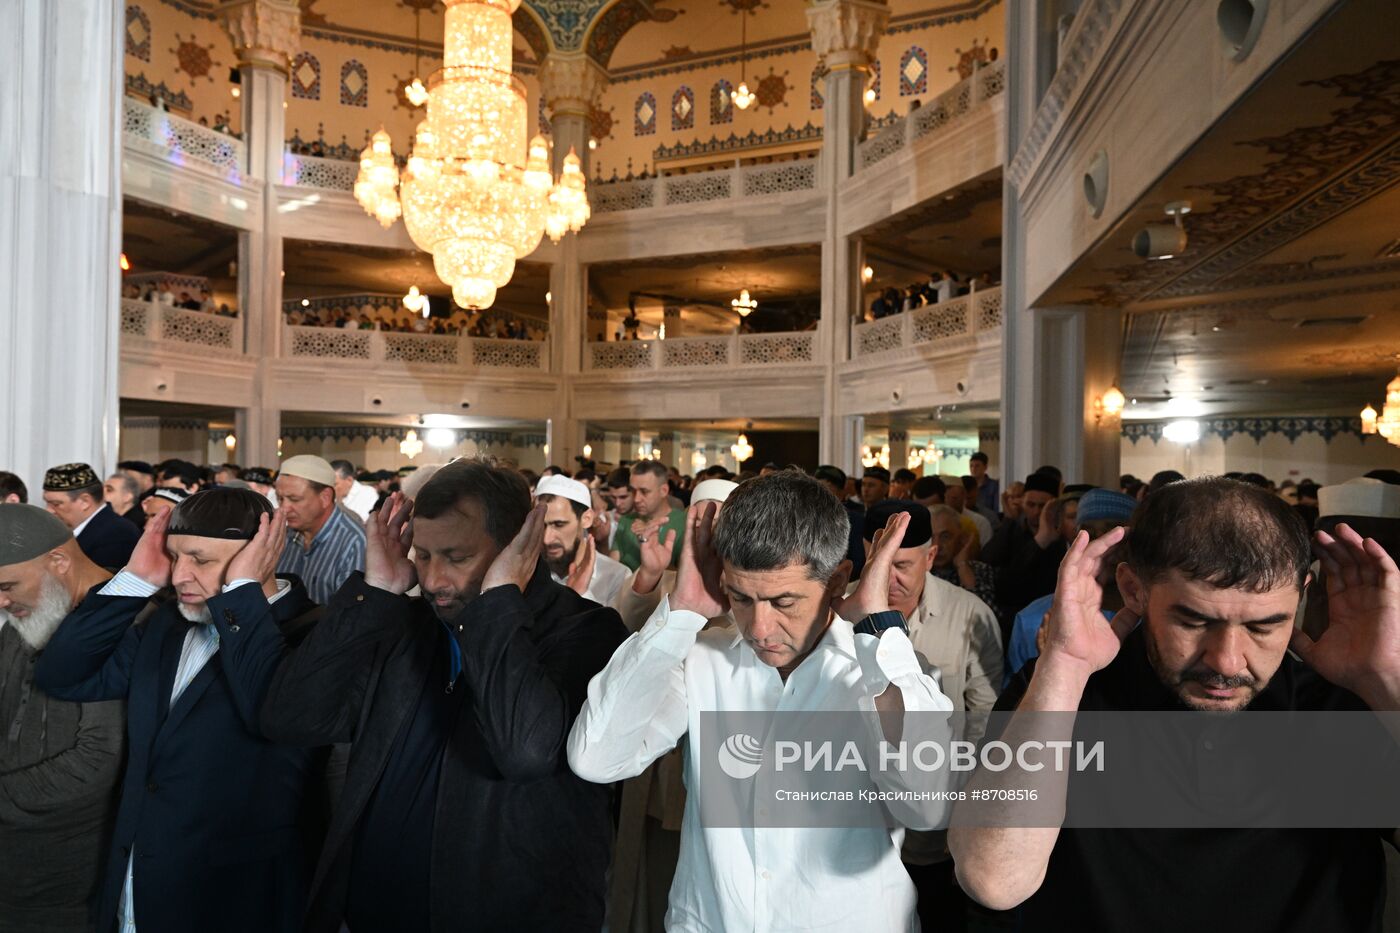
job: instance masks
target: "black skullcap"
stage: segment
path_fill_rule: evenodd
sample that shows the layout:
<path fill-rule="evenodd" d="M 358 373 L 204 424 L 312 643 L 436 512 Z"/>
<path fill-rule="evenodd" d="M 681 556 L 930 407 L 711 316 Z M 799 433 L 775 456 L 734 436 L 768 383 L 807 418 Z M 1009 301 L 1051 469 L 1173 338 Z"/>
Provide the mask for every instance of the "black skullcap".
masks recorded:
<path fill-rule="evenodd" d="M 873 477 L 887 484 L 890 482 L 890 474 L 888 470 L 879 466 L 875 466 L 864 469 L 863 477 Z"/>
<path fill-rule="evenodd" d="M 211 538 L 251 540 L 257 532 L 261 515 L 273 513 L 273 508 L 265 497 L 251 490 L 223 486 L 195 493 L 177 505 L 173 511 L 167 531 L 169 535 L 180 534 Z"/>
<path fill-rule="evenodd" d="M 1060 493 L 1060 484 L 1058 479 L 1051 474 L 1038 472 L 1030 475 L 1026 478 L 1024 485 L 1024 492 L 1042 492 L 1057 497 Z"/>
<path fill-rule="evenodd" d="M 76 491 L 102 485 L 91 468 L 87 463 L 68 463 L 51 468 L 45 474 L 42 487 L 46 491 Z"/>
<path fill-rule="evenodd" d="M 142 460 L 128 460 L 119 462 L 116 468 L 121 471 L 129 470 L 147 475 L 154 476 L 154 469 L 150 463 Z"/>
<path fill-rule="evenodd" d="M 251 467 L 242 471 L 242 478 L 245 482 L 263 485 L 272 485 L 274 481 L 272 473 L 268 469 L 261 467 Z"/>
<path fill-rule="evenodd" d="M 865 511 L 862 532 L 865 540 L 872 541 L 877 530 L 884 527 L 896 513 L 904 512 L 911 515 L 900 547 L 905 548 L 921 546 L 932 540 L 931 519 L 929 509 L 913 501 L 887 499 L 879 502 Z"/>

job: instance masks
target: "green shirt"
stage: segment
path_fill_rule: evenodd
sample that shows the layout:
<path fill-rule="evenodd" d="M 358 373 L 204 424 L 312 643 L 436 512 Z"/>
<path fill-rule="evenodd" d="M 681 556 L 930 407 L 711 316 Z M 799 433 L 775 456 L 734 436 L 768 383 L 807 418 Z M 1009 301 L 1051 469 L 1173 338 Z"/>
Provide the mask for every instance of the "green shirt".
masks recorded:
<path fill-rule="evenodd" d="M 618 554 L 618 560 L 632 570 L 638 569 L 641 564 L 640 543 L 633 531 L 633 525 L 637 516 L 628 514 L 621 517 L 614 539 L 614 548 Z M 672 508 L 660 533 L 663 540 L 668 530 L 674 530 L 675 538 L 670 566 L 674 570 L 678 565 L 686 522 L 686 510 Z"/>

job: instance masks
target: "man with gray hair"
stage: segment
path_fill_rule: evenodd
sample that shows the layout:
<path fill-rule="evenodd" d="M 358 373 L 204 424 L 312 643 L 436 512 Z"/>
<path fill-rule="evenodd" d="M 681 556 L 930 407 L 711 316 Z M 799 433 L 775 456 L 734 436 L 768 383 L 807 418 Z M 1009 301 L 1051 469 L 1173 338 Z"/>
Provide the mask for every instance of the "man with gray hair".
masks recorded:
<path fill-rule="evenodd" d="M 35 661 L 66 616 L 90 589 L 111 577 L 84 555 L 69 529 L 54 515 L 29 504 L 4 504 L 0 506 L 0 727 L 7 736 L 0 744 L 0 923 L 5 932 L 85 933 L 93 928 L 88 906 L 99 878 L 104 841 L 114 813 L 113 788 L 121 770 L 123 745 L 123 704 L 119 702 L 77 703 L 56 699 L 34 685 Z"/>
<path fill-rule="evenodd" d="M 139 528 L 144 528 L 146 516 L 140 504 L 141 491 L 137 481 L 125 473 L 118 471 L 109 476 L 103 485 L 104 497 L 107 503 L 118 516 L 127 520 Z"/>
<path fill-rule="evenodd" d="M 953 707 L 918 661 L 898 613 L 890 613 L 887 594 L 891 563 L 908 523 L 908 514 L 896 515 L 875 543 L 858 589 L 845 598 L 848 521 L 844 507 L 816 479 L 786 471 L 742 483 L 728 498 L 717 522 L 712 502 L 691 507 L 675 587 L 640 631 L 630 637 L 589 685 L 588 698 L 568 738 L 568 758 L 577 775 L 602 784 L 636 775 L 686 737 L 687 798 L 666 926 L 671 931 L 850 929 L 871 933 L 915 928 L 915 888 L 899 859 L 903 830 L 877 826 L 834 828 L 769 828 L 757 819 L 746 827 L 721 828 L 701 822 L 701 779 L 716 780 L 700 741 L 702 714 L 724 711 L 769 712 L 804 710 L 879 713 L 885 741 L 914 724 L 904 713 L 948 713 Z M 894 793 L 887 812 L 901 824 L 929 830 L 945 817 L 941 805 L 911 805 Z M 869 779 L 871 791 L 903 789 L 903 777 L 880 770 Z M 707 622 L 729 615 L 734 623 L 708 627 Z"/>

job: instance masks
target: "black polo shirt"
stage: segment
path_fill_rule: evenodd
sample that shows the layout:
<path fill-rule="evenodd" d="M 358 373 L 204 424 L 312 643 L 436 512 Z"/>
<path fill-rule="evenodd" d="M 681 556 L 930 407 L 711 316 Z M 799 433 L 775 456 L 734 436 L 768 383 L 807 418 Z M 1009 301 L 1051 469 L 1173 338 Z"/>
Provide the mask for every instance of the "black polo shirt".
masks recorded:
<path fill-rule="evenodd" d="M 1385 900 L 1384 831 L 1353 829 L 1080 829 L 1062 828 L 1039 890 L 1022 905 L 1025 933 L 1046 931 L 1168 933 L 1194 929 L 1312 933 L 1380 933 Z M 1180 710 L 1176 696 L 1160 683 L 1147 658 L 1141 626 L 1126 639 L 1116 660 L 1089 679 L 1079 710 Z M 1292 655 L 1286 655 L 1280 669 L 1252 703 L 1250 709 L 1289 710 L 1364 710 L 1356 696 L 1326 681 Z M 1015 677 L 996 705 L 998 710 L 1013 710 L 1023 697 L 1036 663 L 1032 661 Z"/>

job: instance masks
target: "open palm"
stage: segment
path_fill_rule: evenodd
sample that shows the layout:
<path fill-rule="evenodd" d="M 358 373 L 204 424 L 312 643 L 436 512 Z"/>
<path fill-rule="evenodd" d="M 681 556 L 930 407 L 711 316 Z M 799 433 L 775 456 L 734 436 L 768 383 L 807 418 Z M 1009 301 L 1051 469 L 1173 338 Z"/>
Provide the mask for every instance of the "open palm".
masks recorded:
<path fill-rule="evenodd" d="M 1044 626 L 1044 655 L 1055 654 L 1062 658 L 1084 664 L 1090 672 L 1101 670 L 1116 658 L 1123 639 L 1136 623 L 1136 618 L 1125 608 L 1110 623 L 1102 615 L 1103 587 L 1099 580 L 1099 573 L 1107 552 L 1123 538 L 1126 529 L 1119 527 L 1090 543 L 1087 532 L 1080 532 L 1060 565 L 1054 599 Z"/>
<path fill-rule="evenodd" d="M 1400 683 L 1400 568 L 1374 539 L 1362 539 L 1353 528 L 1341 523 L 1333 536 L 1319 530 L 1315 537 L 1318 555 L 1325 572 L 1328 601 L 1328 628 L 1316 642 L 1299 630 L 1294 632 L 1292 648 L 1326 679 L 1359 695 L 1375 708 L 1392 708 Z"/>

